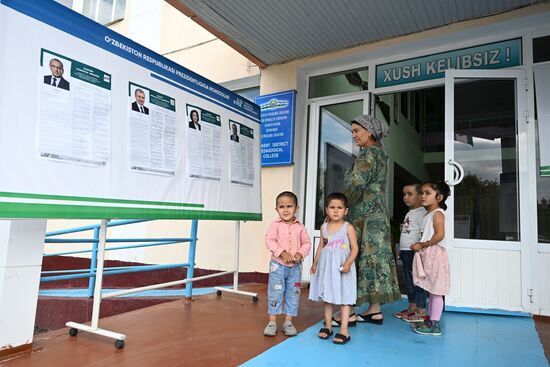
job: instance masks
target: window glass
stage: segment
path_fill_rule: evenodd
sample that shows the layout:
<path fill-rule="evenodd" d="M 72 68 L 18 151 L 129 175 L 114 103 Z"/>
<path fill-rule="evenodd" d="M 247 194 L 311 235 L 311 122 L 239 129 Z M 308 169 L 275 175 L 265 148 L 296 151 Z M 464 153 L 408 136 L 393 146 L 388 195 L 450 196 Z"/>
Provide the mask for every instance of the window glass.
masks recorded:
<path fill-rule="evenodd" d="M 69 8 L 72 8 L 73 4 L 73 0 L 57 0 L 55 1 Z"/>
<path fill-rule="evenodd" d="M 533 39 L 533 60 L 535 63 L 547 61 L 550 61 L 550 35 Z"/>
<path fill-rule="evenodd" d="M 518 134 L 516 96 L 516 83 L 514 79 L 476 79 L 456 80 L 454 88 L 454 160 L 464 168 L 464 180 L 454 187 L 454 196 L 448 199 L 454 200 L 454 238 L 511 241 L 520 241 L 519 217 L 519 182 L 517 138 Z"/>
<path fill-rule="evenodd" d="M 541 243 L 550 243 L 550 176 L 543 176 L 537 171 L 537 208 L 538 230 L 538 241 Z M 540 152 L 539 148 L 540 140 L 540 136 L 537 128 L 537 167 L 540 167 Z"/>
<path fill-rule="evenodd" d="M 547 145 L 548 137 L 550 130 L 550 108 L 546 102 L 550 96 L 550 63 L 535 65 L 535 117 L 537 121 L 536 158 L 537 176 L 537 209 L 538 231 L 538 239 L 540 243 L 550 243 L 550 150 Z"/>
<path fill-rule="evenodd" d="M 310 78 L 309 83 L 309 90 L 308 97 L 313 98 L 355 92 L 368 89 L 368 68 L 364 68 L 362 69 L 350 70 L 343 72 L 323 75 Z"/>
<path fill-rule="evenodd" d="M 126 0 L 89 0 L 83 2 L 82 14 L 89 18 L 94 20 L 101 24 L 109 24 L 124 18 L 124 14 L 125 10 Z"/>
<path fill-rule="evenodd" d="M 358 153 L 359 149 L 352 139 L 351 128 L 351 120 L 357 116 L 362 114 L 363 108 L 363 100 L 345 102 L 321 107 L 320 114 L 319 148 L 317 182 L 316 211 L 315 228 L 319 229 L 325 219 L 324 202 L 327 195 L 333 192 L 339 192 L 343 191 L 343 182 L 342 178 L 345 172 L 352 167 L 355 157 Z"/>

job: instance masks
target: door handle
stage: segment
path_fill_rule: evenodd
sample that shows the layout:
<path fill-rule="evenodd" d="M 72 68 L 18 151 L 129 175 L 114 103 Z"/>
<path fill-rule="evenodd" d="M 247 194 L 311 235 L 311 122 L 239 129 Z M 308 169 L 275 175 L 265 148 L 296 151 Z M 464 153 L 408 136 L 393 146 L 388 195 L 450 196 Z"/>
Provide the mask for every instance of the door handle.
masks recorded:
<path fill-rule="evenodd" d="M 446 181 L 449 186 L 455 186 L 461 183 L 464 177 L 464 170 L 462 166 L 457 162 L 451 159 L 447 163 L 452 166 L 455 174 L 454 181 L 450 182 L 452 181 L 446 180 Z"/>

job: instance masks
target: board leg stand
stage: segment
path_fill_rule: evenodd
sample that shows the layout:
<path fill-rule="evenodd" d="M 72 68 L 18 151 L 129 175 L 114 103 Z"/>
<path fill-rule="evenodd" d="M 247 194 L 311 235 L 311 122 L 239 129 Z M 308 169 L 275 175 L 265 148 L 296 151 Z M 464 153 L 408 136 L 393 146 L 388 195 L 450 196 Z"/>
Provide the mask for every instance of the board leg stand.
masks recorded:
<path fill-rule="evenodd" d="M 102 296 L 101 294 L 103 274 L 107 226 L 108 220 L 102 220 L 101 222 L 99 244 L 98 243 L 97 265 L 93 303 L 91 326 L 74 322 L 67 322 L 66 325 L 69 329 L 69 335 L 74 336 L 78 334 L 79 330 L 107 337 L 115 340 L 115 348 L 120 349 L 124 348 L 126 335 L 99 328 L 99 321 L 100 305 Z"/>
<path fill-rule="evenodd" d="M 238 289 L 239 260 L 240 235 L 240 221 L 236 221 L 235 230 L 235 242 L 234 265 L 234 269 L 233 276 L 234 274 L 233 284 L 233 288 L 215 287 L 217 295 L 221 296 L 223 292 L 243 295 L 252 297 L 253 302 L 258 302 L 259 298 L 257 293 L 251 292 L 242 291 Z"/>

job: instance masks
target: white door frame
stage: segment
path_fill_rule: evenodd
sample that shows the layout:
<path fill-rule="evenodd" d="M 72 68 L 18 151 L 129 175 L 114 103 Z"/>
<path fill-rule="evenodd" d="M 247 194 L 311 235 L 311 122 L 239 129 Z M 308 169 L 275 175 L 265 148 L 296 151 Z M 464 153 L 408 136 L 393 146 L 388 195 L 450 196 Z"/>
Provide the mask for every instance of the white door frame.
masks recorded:
<path fill-rule="evenodd" d="M 530 270 L 531 260 L 529 245 L 537 243 L 536 234 L 532 224 L 536 222 L 536 218 L 531 218 L 531 211 L 529 207 L 529 189 L 528 170 L 529 164 L 527 142 L 527 132 L 528 116 L 525 112 L 527 107 L 527 94 L 525 86 L 525 73 L 523 69 L 490 70 L 462 70 L 450 69 L 445 71 L 445 162 L 454 162 L 454 85 L 457 78 L 487 79 L 503 78 L 516 80 L 516 94 L 518 161 L 518 187 L 520 240 L 516 242 L 462 239 L 454 239 L 454 200 L 447 201 L 448 206 L 445 226 L 447 246 L 449 250 L 449 256 L 453 256 L 453 249 L 460 248 L 487 249 L 501 251 L 519 251 L 521 259 L 521 309 L 499 305 L 493 307 L 515 311 L 523 311 L 532 312 L 534 306 L 527 291 L 531 288 L 531 274 Z M 445 164 L 445 180 L 450 181 L 455 180 L 455 170 L 451 164 Z M 451 291 L 451 295 L 446 298 L 446 303 L 450 305 L 455 304 Z M 451 196 L 455 190 L 451 185 Z M 476 307 L 476 305 L 461 305 Z"/>
<path fill-rule="evenodd" d="M 318 160 L 319 148 L 320 111 L 322 107 L 341 103 L 357 101 L 363 101 L 363 114 L 369 113 L 369 98 L 370 94 L 367 90 L 324 99 L 309 103 L 309 124 L 308 135 L 307 170 L 306 175 L 307 179 L 305 208 L 304 223 L 312 241 L 312 249 L 310 253 L 304 260 L 302 272 L 302 280 L 310 281 L 310 269 L 313 262 L 314 251 L 319 241 L 320 231 L 315 229 L 316 200 Z"/>

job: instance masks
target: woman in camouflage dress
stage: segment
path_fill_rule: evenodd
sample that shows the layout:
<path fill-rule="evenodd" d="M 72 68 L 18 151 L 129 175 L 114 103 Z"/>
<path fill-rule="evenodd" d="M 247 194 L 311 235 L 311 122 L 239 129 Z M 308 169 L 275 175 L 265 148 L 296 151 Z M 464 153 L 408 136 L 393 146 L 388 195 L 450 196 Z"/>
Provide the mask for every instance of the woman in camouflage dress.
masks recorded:
<path fill-rule="evenodd" d="M 356 315 L 356 321 L 383 324 L 383 318 L 380 308 L 380 303 L 391 303 L 400 299 L 401 295 L 398 285 L 395 261 L 391 247 L 389 219 L 387 213 L 385 193 L 387 168 L 387 156 L 381 144 L 381 140 L 389 131 L 387 123 L 376 119 L 369 115 L 362 115 L 352 121 L 352 137 L 361 149 L 352 169 L 345 173 L 345 192 L 350 202 L 349 218 L 356 231 L 359 244 L 359 254 L 357 258 L 357 305 L 369 302 L 369 308 L 364 314 Z M 350 311 L 350 322 L 352 319 L 353 311 Z"/>

